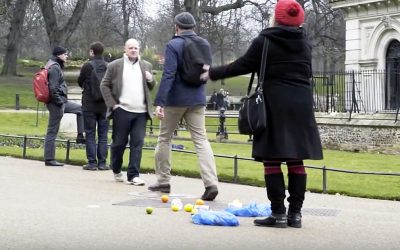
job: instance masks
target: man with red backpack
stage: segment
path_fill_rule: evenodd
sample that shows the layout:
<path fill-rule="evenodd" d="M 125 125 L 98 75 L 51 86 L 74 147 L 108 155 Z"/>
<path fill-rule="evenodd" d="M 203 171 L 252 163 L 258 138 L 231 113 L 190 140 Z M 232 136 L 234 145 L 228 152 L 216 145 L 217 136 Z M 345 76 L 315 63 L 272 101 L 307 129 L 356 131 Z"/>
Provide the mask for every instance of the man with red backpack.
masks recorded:
<path fill-rule="evenodd" d="M 53 50 L 52 55 L 46 65 L 48 69 L 48 84 L 50 96 L 50 101 L 46 105 L 49 112 L 49 117 L 46 138 L 45 136 L 44 152 L 45 166 L 63 166 L 63 164 L 55 160 L 55 142 L 59 129 L 61 120 L 64 113 L 73 113 L 77 115 L 77 126 L 78 134 L 76 142 L 81 144 L 85 142 L 83 134 L 84 127 L 83 126 L 83 121 L 81 105 L 77 103 L 69 101 L 67 97 L 67 86 L 63 72 L 64 64 L 68 58 L 68 54 L 66 49 L 60 46 L 56 46 Z"/>
<path fill-rule="evenodd" d="M 107 69 L 107 64 L 103 57 L 104 45 L 100 42 L 95 42 L 90 45 L 90 61 L 84 64 L 81 69 L 78 79 L 78 83 L 81 88 L 83 88 L 82 97 L 82 106 L 86 139 L 86 153 L 88 164 L 82 167 L 85 170 L 109 170 L 109 168 L 106 164 L 108 150 L 107 143 L 107 137 L 109 122 L 106 116 L 107 108 L 101 93 L 100 87 L 100 83 Z M 96 131 L 98 139 L 96 145 Z"/>

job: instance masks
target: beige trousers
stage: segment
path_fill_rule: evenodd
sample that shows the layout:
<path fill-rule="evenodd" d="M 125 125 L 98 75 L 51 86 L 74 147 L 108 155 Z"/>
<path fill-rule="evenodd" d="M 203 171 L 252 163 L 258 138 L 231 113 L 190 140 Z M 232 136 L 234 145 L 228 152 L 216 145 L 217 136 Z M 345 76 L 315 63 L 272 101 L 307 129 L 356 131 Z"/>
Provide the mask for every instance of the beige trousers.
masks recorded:
<path fill-rule="evenodd" d="M 173 134 L 182 117 L 184 119 L 191 136 L 191 138 L 195 146 L 195 150 L 197 154 L 200 171 L 201 176 L 205 187 L 219 184 L 216 171 L 216 165 L 211 146 L 208 140 L 205 128 L 205 106 L 195 106 L 193 107 L 164 107 L 164 117 L 160 124 L 160 130 L 158 138 L 158 142 L 155 151 L 155 171 L 157 178 L 158 184 L 169 184 L 171 177 L 171 142 Z"/>

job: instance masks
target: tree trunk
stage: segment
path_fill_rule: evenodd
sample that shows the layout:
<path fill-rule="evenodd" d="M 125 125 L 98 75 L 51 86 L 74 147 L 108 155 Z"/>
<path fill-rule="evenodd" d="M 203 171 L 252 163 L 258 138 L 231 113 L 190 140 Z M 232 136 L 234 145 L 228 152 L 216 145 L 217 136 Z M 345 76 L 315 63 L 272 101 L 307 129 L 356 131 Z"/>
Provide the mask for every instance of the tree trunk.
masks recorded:
<path fill-rule="evenodd" d="M 173 17 L 174 17 L 181 12 L 181 6 L 179 0 L 174 0 L 173 13 Z"/>
<path fill-rule="evenodd" d="M 123 40 L 126 41 L 128 40 L 129 36 L 129 21 L 130 11 L 128 9 L 128 5 L 126 1 L 127 0 L 123 0 L 122 2 L 123 20 Z"/>
<path fill-rule="evenodd" d="M 223 39 L 221 39 L 220 44 L 220 52 L 221 50 L 220 55 L 221 65 L 225 65 L 224 51 L 223 48 Z M 226 79 L 222 78 L 221 81 L 221 85 L 225 85 L 225 81 L 224 80 Z"/>
<path fill-rule="evenodd" d="M 6 52 L 4 59 L 4 63 L 1 75 L 17 75 L 17 69 L 16 71 L 18 52 L 19 52 L 18 47 L 19 49 L 22 34 L 22 30 L 26 11 L 28 4 L 29 6 L 29 1 L 23 0 L 18 0 L 15 4 L 14 10 L 13 11 L 13 15 L 12 19 L 10 23 L 10 31 L 7 37 L 7 41 Z"/>
<path fill-rule="evenodd" d="M 67 44 L 68 40 L 76 29 L 80 21 L 87 6 L 87 0 L 78 0 L 72 15 L 64 26 L 65 27 L 58 27 L 56 16 L 54 11 L 54 7 L 53 0 L 39 0 L 40 8 L 41 9 L 45 24 L 47 33 L 49 38 L 50 47 L 52 48 L 57 45 L 63 45 Z"/>

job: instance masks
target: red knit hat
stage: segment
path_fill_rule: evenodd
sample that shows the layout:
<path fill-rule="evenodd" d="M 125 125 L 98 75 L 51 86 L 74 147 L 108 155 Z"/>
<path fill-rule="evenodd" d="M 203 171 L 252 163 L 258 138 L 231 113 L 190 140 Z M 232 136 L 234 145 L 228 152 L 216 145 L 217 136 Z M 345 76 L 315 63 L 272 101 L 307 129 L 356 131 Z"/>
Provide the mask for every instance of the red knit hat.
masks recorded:
<path fill-rule="evenodd" d="M 289 26 L 299 26 L 304 23 L 304 11 L 300 4 L 297 1 L 293 0 L 278 0 L 278 1 L 275 8 L 275 21 L 279 24 Z"/>

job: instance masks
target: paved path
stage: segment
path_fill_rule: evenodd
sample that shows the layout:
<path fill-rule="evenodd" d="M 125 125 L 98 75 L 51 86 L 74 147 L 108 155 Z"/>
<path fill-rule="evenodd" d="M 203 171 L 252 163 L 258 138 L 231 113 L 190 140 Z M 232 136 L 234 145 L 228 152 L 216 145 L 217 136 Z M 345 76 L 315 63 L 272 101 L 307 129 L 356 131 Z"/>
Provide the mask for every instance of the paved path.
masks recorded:
<path fill-rule="evenodd" d="M 113 181 L 111 171 L 84 172 L 80 167 L 68 165 L 61 168 L 45 167 L 43 162 L 5 157 L 0 157 L 0 249 L 167 249 L 339 249 L 400 249 L 400 202 L 354 198 L 341 196 L 307 193 L 304 208 L 302 229 L 289 228 L 285 229 L 265 228 L 253 226 L 253 218 L 239 218 L 240 223 L 238 227 L 201 226 L 193 224 L 188 213 L 181 211 L 174 213 L 169 208 L 157 208 L 158 200 L 147 191 L 147 186 L 137 187 Z M 251 202 L 266 203 L 266 196 L 264 188 L 220 183 L 220 194 L 215 202 L 208 204 L 212 206 L 216 205 L 225 206 L 235 198 L 245 203 Z M 179 177 L 172 177 L 172 194 L 197 197 L 203 192 L 202 180 Z M 151 202 L 156 205 L 153 215 L 147 215 L 143 206 L 130 206 L 112 205 L 116 203 L 141 200 Z M 149 184 L 155 180 L 155 175 L 146 174 L 141 177 Z"/>

